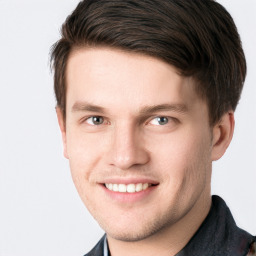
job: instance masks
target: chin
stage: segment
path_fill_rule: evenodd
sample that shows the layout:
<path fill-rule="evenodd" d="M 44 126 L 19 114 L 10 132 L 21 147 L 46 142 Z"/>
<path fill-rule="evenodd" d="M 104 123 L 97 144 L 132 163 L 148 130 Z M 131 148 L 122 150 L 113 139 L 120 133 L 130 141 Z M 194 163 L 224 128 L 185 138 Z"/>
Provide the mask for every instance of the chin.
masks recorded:
<path fill-rule="evenodd" d="M 148 229 L 147 231 L 143 231 L 139 232 L 138 231 L 126 232 L 122 231 L 120 232 L 116 232 L 110 231 L 112 232 L 107 232 L 107 235 L 116 240 L 117 240 L 125 242 L 137 242 L 145 239 L 151 236 L 158 231 L 152 232 L 148 232 Z"/>
<path fill-rule="evenodd" d="M 131 225 L 125 227 L 125 226 L 121 225 L 117 227 L 113 227 L 113 225 L 109 225 L 108 227 L 101 227 L 106 231 L 107 235 L 116 240 L 127 242 L 135 242 L 143 240 L 153 236 L 156 234 L 158 234 L 162 231 L 168 226 L 170 225 L 170 220 L 164 220 L 156 218 L 154 221 L 150 221 L 146 223 L 140 223 L 140 224 L 132 222 L 130 223 L 134 223 L 134 227 L 133 224 L 129 224 Z"/>

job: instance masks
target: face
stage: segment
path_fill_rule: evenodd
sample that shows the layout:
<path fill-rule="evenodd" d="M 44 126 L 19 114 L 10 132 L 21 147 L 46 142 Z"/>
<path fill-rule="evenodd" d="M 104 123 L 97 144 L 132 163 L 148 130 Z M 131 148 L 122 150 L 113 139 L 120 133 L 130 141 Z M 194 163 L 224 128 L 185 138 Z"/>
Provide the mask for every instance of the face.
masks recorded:
<path fill-rule="evenodd" d="M 170 228 L 182 219 L 196 205 L 202 204 L 202 198 L 210 198 L 211 155 L 212 151 L 212 131 L 209 125 L 208 111 L 206 103 L 198 97 L 194 90 L 194 79 L 180 76 L 172 66 L 152 57 L 105 48 L 86 48 L 74 51 L 70 56 L 67 68 L 67 93 L 66 124 L 63 134 L 65 156 L 69 159 L 73 181 L 82 200 L 90 212 L 110 237 L 126 241 L 140 240 L 153 235 L 165 228 Z"/>

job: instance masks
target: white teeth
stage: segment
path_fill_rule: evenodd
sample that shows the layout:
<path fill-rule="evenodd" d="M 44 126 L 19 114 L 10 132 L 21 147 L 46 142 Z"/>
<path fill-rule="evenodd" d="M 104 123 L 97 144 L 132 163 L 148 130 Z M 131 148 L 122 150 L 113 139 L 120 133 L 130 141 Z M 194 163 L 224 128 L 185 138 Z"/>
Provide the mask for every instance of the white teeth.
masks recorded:
<path fill-rule="evenodd" d="M 144 183 L 143 186 L 143 190 L 146 190 L 149 186 L 149 184 L 148 183 Z"/>
<path fill-rule="evenodd" d="M 105 185 L 107 189 L 108 189 L 115 192 L 126 193 L 126 192 L 131 193 L 139 192 L 145 190 L 152 185 L 148 183 L 129 184 L 128 185 L 122 184 L 116 184 L 106 183 Z"/>
<path fill-rule="evenodd" d="M 135 191 L 136 185 L 134 184 L 129 184 L 127 187 L 127 192 L 132 193 L 136 192 Z"/>
<path fill-rule="evenodd" d="M 113 189 L 111 189 L 115 192 L 118 192 L 119 191 L 119 187 L 118 184 L 113 184 Z"/>
<path fill-rule="evenodd" d="M 119 187 L 119 192 L 125 193 L 127 190 L 126 185 L 122 184 L 119 184 L 118 189 Z"/>
<path fill-rule="evenodd" d="M 141 183 L 137 184 L 136 185 L 136 192 L 138 192 L 142 191 L 143 187 L 143 184 Z"/>

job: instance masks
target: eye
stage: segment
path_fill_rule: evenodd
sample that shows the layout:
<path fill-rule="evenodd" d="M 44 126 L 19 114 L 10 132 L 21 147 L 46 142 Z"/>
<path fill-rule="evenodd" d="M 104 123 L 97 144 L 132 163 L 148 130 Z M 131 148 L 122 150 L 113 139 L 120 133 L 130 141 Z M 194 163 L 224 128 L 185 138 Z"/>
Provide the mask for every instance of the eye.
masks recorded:
<path fill-rule="evenodd" d="M 155 125 L 164 125 L 168 124 L 169 120 L 169 119 L 168 117 L 160 116 L 161 117 L 156 117 L 149 122 L 150 124 Z"/>
<path fill-rule="evenodd" d="M 93 116 L 88 118 L 87 117 L 86 121 L 88 124 L 93 125 L 100 125 L 104 123 L 104 118 L 100 116 Z"/>

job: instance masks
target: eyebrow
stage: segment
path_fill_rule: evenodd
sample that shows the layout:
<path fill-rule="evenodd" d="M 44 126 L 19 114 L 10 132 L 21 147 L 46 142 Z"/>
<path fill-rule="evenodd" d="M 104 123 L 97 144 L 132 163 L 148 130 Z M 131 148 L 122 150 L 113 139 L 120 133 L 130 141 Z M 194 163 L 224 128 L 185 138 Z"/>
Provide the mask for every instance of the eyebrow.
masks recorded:
<path fill-rule="evenodd" d="M 140 113 L 143 115 L 149 115 L 156 112 L 161 111 L 172 111 L 180 113 L 184 113 L 188 112 L 188 108 L 187 105 L 183 104 L 159 104 L 161 105 L 146 106 L 141 109 Z"/>
<path fill-rule="evenodd" d="M 72 112 L 87 112 L 85 111 L 92 112 L 105 113 L 106 111 L 106 109 L 102 107 L 95 105 L 85 102 L 76 102 L 72 107 Z"/>
<path fill-rule="evenodd" d="M 141 107 L 143 108 L 139 111 L 140 115 L 144 115 L 146 116 L 159 111 L 172 111 L 180 113 L 184 113 L 188 112 L 188 108 L 187 105 L 183 104 L 158 104 L 160 105 L 147 106 Z M 106 109 L 100 106 L 94 105 L 87 102 L 76 102 L 72 107 L 72 112 L 89 112 L 106 113 L 107 111 Z"/>

